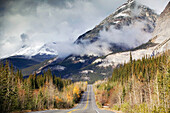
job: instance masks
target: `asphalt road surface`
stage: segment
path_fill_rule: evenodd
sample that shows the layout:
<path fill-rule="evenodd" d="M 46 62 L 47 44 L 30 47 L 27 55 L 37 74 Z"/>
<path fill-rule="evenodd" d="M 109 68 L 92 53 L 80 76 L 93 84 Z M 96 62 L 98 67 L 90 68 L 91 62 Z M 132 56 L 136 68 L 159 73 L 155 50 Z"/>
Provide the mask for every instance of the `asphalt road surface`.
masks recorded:
<path fill-rule="evenodd" d="M 100 110 L 96 105 L 95 98 L 92 85 L 88 85 L 87 88 L 87 90 L 84 94 L 79 104 L 75 107 L 71 109 L 65 110 L 48 110 L 44 111 L 30 112 L 31 113 L 113 113 L 115 112 L 104 110 Z"/>

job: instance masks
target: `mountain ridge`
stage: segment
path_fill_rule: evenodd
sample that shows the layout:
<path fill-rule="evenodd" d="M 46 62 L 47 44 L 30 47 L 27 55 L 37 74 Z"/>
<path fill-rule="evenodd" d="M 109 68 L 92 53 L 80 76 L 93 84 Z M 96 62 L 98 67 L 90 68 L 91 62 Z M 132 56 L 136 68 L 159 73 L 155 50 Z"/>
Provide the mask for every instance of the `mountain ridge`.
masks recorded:
<path fill-rule="evenodd" d="M 90 30 L 83 34 L 79 36 L 75 43 L 80 44 L 86 43 L 86 41 L 85 40 L 89 39 L 89 43 L 92 43 L 98 40 L 100 36 L 99 36 L 100 31 L 103 31 L 101 30 L 106 29 L 106 31 L 112 26 L 114 26 L 115 29 L 120 29 L 124 26 L 128 26 L 136 22 L 137 21 L 141 21 L 139 22 L 146 20 L 148 22 L 147 25 L 142 29 L 146 32 L 152 32 L 155 26 L 154 22 L 155 23 L 157 15 L 154 11 L 150 9 L 146 6 L 140 4 L 133 0 L 131 0 L 129 1 L 118 8 L 117 9 L 114 13 L 111 14 L 107 17 L 101 22 L 97 25 L 91 30 Z M 83 42 L 84 40 L 85 42 Z M 135 14 L 136 13 L 138 14 Z"/>

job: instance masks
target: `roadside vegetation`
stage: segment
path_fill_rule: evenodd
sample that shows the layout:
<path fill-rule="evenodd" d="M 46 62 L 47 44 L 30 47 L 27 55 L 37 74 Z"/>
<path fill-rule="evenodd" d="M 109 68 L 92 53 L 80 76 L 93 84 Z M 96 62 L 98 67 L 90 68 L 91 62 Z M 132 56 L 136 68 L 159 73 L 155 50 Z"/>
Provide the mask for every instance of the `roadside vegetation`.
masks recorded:
<path fill-rule="evenodd" d="M 153 57 L 144 57 L 140 60 L 132 60 L 132 56 L 130 56 L 130 62 L 128 63 L 124 63 L 124 65 L 120 65 L 116 68 L 114 70 L 111 78 L 107 81 L 99 81 L 94 84 L 94 88 L 96 100 L 97 105 L 102 108 L 103 106 L 107 106 L 111 109 L 113 110 L 122 111 L 125 113 L 169 113 L 170 111 L 170 97 L 169 93 L 170 89 L 170 51 L 166 52 L 161 55 Z"/>
<path fill-rule="evenodd" d="M 4 113 L 9 112 L 15 111 L 32 110 L 57 109 L 56 108 L 60 109 L 63 108 L 69 108 L 73 107 L 76 103 L 78 103 L 81 97 L 82 93 L 86 90 L 87 84 L 86 82 L 80 82 L 72 83 L 72 81 L 59 78 L 60 77 L 53 76 L 50 70 L 41 75 L 36 76 L 36 74 L 30 75 L 27 79 L 23 79 L 22 73 L 18 70 L 17 72 L 14 72 L 13 66 L 6 62 L 6 64 L 0 64 L 0 112 Z"/>

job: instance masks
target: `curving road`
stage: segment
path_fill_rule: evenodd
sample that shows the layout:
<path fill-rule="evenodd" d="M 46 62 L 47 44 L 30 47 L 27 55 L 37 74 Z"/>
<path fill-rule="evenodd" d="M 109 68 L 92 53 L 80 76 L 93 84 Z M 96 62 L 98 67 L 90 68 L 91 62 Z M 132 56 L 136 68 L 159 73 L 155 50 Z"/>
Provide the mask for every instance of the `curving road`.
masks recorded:
<path fill-rule="evenodd" d="M 87 90 L 84 94 L 79 104 L 75 107 L 71 109 L 67 110 L 48 110 L 44 111 L 30 112 L 31 113 L 113 113 L 115 112 L 104 110 L 100 110 L 96 105 L 95 98 L 92 85 L 88 85 L 87 88 Z"/>

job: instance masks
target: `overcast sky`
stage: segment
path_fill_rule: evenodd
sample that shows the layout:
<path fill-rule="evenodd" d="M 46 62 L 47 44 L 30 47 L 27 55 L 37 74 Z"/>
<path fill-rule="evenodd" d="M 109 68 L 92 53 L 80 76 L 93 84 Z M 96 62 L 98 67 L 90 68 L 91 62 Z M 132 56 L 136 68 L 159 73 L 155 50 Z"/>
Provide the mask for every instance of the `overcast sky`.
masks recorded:
<path fill-rule="evenodd" d="M 12 54 L 16 51 L 24 44 L 40 46 L 46 43 L 54 41 L 59 42 L 69 42 L 71 43 L 75 41 L 79 35 L 80 35 L 91 29 L 101 22 L 103 19 L 113 12 L 121 5 L 128 0 L 0 0 L 0 48 L 1 52 L 0 53 L 0 57 Z M 136 0 L 139 2 L 148 6 L 153 9 L 159 14 L 165 7 L 169 0 Z"/>

